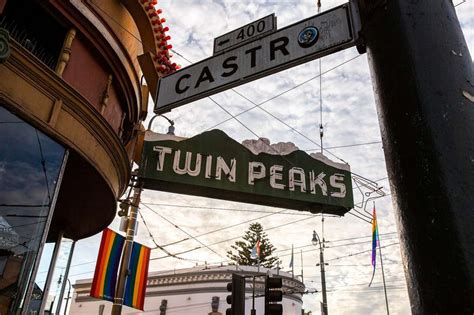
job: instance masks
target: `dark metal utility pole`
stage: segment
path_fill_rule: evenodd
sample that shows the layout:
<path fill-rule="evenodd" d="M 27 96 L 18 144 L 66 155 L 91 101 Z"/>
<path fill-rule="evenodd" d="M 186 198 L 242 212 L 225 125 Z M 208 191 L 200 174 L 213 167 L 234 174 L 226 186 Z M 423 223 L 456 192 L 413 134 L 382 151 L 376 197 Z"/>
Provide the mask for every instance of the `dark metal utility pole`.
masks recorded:
<path fill-rule="evenodd" d="M 359 0 L 362 26 L 362 35 L 365 40 L 375 93 L 385 155 L 400 236 L 410 300 L 413 314 L 472 314 L 474 310 L 474 84 L 472 61 L 451 0 L 412 1 L 400 0 Z"/>
<path fill-rule="evenodd" d="M 324 252 L 324 248 L 323 246 L 320 238 L 316 231 L 313 231 L 313 233 L 312 244 L 315 245 L 319 244 L 320 252 L 320 264 L 319 262 L 321 276 L 322 298 L 323 300 L 321 305 L 322 307 L 322 312 L 320 312 L 324 315 L 328 315 L 328 307 L 326 289 L 325 273 Z"/>
<path fill-rule="evenodd" d="M 116 291 L 114 302 L 111 313 L 113 315 L 118 315 L 122 314 L 122 309 L 123 305 L 126 281 L 128 276 L 130 272 L 129 268 L 134 238 L 136 231 L 138 210 L 141 196 L 142 189 L 142 185 L 140 180 L 136 180 L 134 188 L 134 193 L 133 198 L 130 209 L 130 214 L 128 220 L 127 226 L 125 243 L 122 256 L 121 264 L 118 276 Z"/>

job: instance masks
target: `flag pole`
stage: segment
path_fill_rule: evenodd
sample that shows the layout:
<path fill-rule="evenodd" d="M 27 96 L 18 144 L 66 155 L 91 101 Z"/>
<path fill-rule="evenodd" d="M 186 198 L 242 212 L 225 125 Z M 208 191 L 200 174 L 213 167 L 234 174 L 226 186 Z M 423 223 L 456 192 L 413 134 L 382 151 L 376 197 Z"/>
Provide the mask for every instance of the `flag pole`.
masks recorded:
<path fill-rule="evenodd" d="M 251 315 L 256 315 L 255 302 L 255 289 L 256 281 L 256 277 L 254 274 L 253 278 L 252 291 L 252 304 Z"/>
<path fill-rule="evenodd" d="M 386 288 L 386 284 L 385 277 L 384 273 L 383 260 L 380 242 L 380 235 L 378 227 L 378 222 L 376 217 L 375 208 L 375 200 L 373 203 L 373 218 L 375 226 L 375 235 L 377 244 L 379 251 L 380 262 L 382 274 L 384 292 L 385 296 L 386 307 L 387 315 L 389 315 L 389 309 L 387 293 Z M 370 288 L 371 283 L 372 283 L 375 272 L 375 263 L 374 266 L 374 272 L 371 280 L 369 286 Z"/>
<path fill-rule="evenodd" d="M 292 276 L 294 279 L 294 254 L 293 243 L 292 245 L 292 256 L 291 260 L 292 264 Z"/>
<path fill-rule="evenodd" d="M 379 252 L 381 267 L 383 283 L 385 298 L 387 315 L 389 315 L 389 308 L 388 299 L 387 295 L 385 278 L 384 273 L 383 261 L 381 248 L 380 244 L 380 240 L 379 238 L 378 249 L 379 247 Z"/>
<path fill-rule="evenodd" d="M 303 255 L 302 250 L 300 250 L 301 258 L 301 282 L 305 283 L 304 282 L 303 269 Z"/>

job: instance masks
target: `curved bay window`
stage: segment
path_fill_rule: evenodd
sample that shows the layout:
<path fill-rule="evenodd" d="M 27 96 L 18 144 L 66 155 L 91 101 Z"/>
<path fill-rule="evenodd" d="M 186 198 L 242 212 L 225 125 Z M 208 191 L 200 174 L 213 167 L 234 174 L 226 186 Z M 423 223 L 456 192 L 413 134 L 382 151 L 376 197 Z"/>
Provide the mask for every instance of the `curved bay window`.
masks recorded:
<path fill-rule="evenodd" d="M 33 281 L 51 219 L 68 151 L 62 146 L 0 105 L 0 314 L 6 314 L 17 313 L 31 297 L 42 293 Z"/>

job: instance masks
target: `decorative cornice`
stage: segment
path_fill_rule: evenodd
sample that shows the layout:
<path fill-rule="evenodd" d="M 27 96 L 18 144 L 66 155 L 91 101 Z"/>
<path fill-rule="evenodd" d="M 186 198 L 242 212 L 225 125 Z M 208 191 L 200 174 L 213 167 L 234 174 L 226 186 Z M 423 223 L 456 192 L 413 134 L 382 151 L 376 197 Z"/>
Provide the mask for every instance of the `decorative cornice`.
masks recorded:
<path fill-rule="evenodd" d="M 9 35 L 8 31 L 2 28 L 0 28 L 0 63 L 4 63 L 8 58 L 9 57 L 11 52 L 10 50 L 9 39 Z"/>
<path fill-rule="evenodd" d="M 216 272 L 210 271 L 212 272 L 203 272 L 191 273 L 172 275 L 150 275 L 147 284 L 148 286 L 161 285 L 177 285 L 193 283 L 206 282 L 220 282 L 222 281 L 227 282 L 232 279 L 232 273 L 227 271 L 220 271 Z M 286 277 L 282 277 L 283 281 L 283 285 L 287 287 L 292 289 L 299 288 L 304 288 L 304 284 L 298 280 Z M 253 272 L 246 272 L 246 274 L 250 274 Z M 263 275 L 265 274 L 260 274 L 256 273 L 256 275 Z"/>
<path fill-rule="evenodd" d="M 226 292 L 226 284 L 232 280 L 232 271 L 228 270 L 211 271 L 192 272 L 179 274 L 165 275 L 160 274 L 156 275 L 150 274 L 147 281 L 147 296 L 162 295 L 173 295 L 197 293 L 210 292 Z M 304 284 L 300 281 L 296 279 L 282 276 L 283 292 L 286 297 L 301 301 L 301 297 L 298 292 L 303 292 L 305 288 Z M 92 282 L 88 281 L 73 285 L 78 294 L 88 293 Z M 264 292 L 264 277 L 256 279 L 255 289 L 260 292 Z M 265 276 L 266 273 L 251 272 L 247 271 L 245 273 L 247 276 L 255 274 L 256 275 Z M 252 288 L 250 283 L 248 283 L 246 290 L 251 292 Z M 195 286 L 200 284 L 202 286 Z"/>

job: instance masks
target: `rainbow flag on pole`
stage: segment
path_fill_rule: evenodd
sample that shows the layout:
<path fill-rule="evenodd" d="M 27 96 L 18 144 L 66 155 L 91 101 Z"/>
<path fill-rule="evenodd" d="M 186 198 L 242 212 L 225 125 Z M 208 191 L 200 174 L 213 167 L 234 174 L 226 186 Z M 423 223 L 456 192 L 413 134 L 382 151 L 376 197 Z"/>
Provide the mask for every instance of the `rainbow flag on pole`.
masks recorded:
<path fill-rule="evenodd" d="M 372 228 L 372 265 L 374 268 L 375 270 L 376 264 L 376 250 L 379 243 L 378 226 L 376 214 L 375 204 L 373 209 Z"/>
<path fill-rule="evenodd" d="M 103 299 L 109 301 L 114 301 L 118 270 L 124 242 L 124 237 L 109 229 L 104 229 L 100 246 L 93 280 L 90 295 L 93 297 Z"/>
<path fill-rule="evenodd" d="M 370 281 L 369 286 L 370 287 L 374 278 L 376 267 L 376 262 L 377 246 L 379 246 L 379 235 L 377 219 L 375 205 L 375 203 L 373 208 L 372 225 L 372 258 L 371 262 L 373 267 L 373 272 L 372 277 Z"/>
<path fill-rule="evenodd" d="M 138 243 L 133 243 L 132 251 L 129 268 L 131 274 L 127 278 L 125 289 L 124 303 L 122 304 L 144 311 L 144 303 L 148 273 L 148 269 L 151 249 Z"/>

